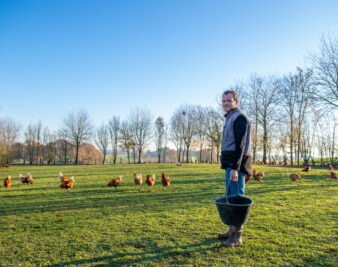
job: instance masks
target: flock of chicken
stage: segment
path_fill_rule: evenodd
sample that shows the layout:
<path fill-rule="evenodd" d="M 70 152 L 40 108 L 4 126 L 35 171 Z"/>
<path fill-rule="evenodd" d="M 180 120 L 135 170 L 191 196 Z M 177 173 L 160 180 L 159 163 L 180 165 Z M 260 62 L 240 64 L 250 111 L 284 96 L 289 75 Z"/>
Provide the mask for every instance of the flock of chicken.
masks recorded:
<path fill-rule="evenodd" d="M 74 177 L 69 177 L 64 176 L 60 171 L 59 176 L 61 183 L 59 187 L 67 190 L 68 193 L 71 188 L 73 188 L 75 180 Z M 24 184 L 34 184 L 34 179 L 31 174 L 27 173 L 26 177 L 21 174 L 19 176 L 19 180 Z M 120 176 L 111 180 L 106 186 L 117 188 L 121 184 L 123 176 Z M 150 175 L 147 175 L 145 182 L 151 190 L 155 183 L 156 178 L 154 174 Z M 261 172 L 257 171 L 258 170 L 253 170 L 253 177 L 255 181 L 261 182 L 265 175 L 265 171 Z M 134 173 L 134 182 L 136 187 L 140 188 L 143 183 L 142 174 Z M 162 177 L 161 182 L 163 187 L 166 188 L 170 186 L 170 178 L 164 173 L 162 173 Z M 328 167 L 330 174 L 330 178 L 338 180 L 338 175 L 333 171 L 334 169 L 332 165 L 329 165 Z M 288 173 L 287 175 L 292 181 L 296 181 L 301 179 L 301 175 L 297 173 L 292 174 Z M 12 183 L 11 180 L 11 176 L 7 176 L 4 181 L 4 188 L 10 188 Z M 309 166 L 302 170 L 302 172 L 310 172 L 312 166 Z M 248 174 L 245 178 L 245 183 L 248 183 L 251 177 Z M 5 168 L 10 166 L 5 166 L 1 165 L 0 168 Z"/>
<path fill-rule="evenodd" d="M 252 175 L 255 181 L 261 182 L 263 179 L 265 175 L 265 171 L 261 172 L 258 171 L 254 169 Z M 301 175 L 297 173 L 292 173 L 294 174 L 287 173 L 287 175 L 290 179 L 292 181 L 296 181 L 301 179 Z M 329 165 L 328 168 L 330 173 L 330 177 L 333 179 L 334 179 L 338 180 L 338 175 L 334 172 L 333 171 L 334 169 L 332 165 Z M 307 167 L 300 171 L 302 172 L 310 172 L 311 168 L 311 166 L 309 166 Z M 245 178 L 245 183 L 248 183 L 251 177 L 252 176 L 248 175 Z"/>
<path fill-rule="evenodd" d="M 146 178 L 145 183 L 149 186 L 150 190 L 154 186 L 156 178 L 154 174 L 150 175 L 147 175 Z M 138 187 L 139 189 L 143 182 L 142 174 L 135 173 L 133 174 L 134 178 L 134 182 L 137 187 Z M 123 176 L 120 176 L 120 177 L 113 179 L 106 185 L 108 186 L 117 188 L 120 184 L 122 180 Z M 170 186 L 170 178 L 164 173 L 162 173 L 162 177 L 161 182 L 163 187 L 166 188 Z"/>
<path fill-rule="evenodd" d="M 26 176 L 22 176 L 22 174 L 19 175 L 19 180 L 24 184 L 32 184 L 34 183 L 34 179 L 31 174 L 27 173 L 27 175 Z M 7 176 L 4 181 L 4 187 L 6 188 L 10 188 L 12 183 L 11 180 L 11 176 Z"/>
<path fill-rule="evenodd" d="M 7 168 L 11 165 L 7 164 L 2 164 L 1 163 L 0 168 Z"/>
<path fill-rule="evenodd" d="M 334 172 L 333 171 L 334 169 L 332 165 L 329 165 L 328 167 L 330 174 L 330 178 L 338 180 L 338 175 Z M 301 179 L 301 175 L 299 174 L 295 174 L 297 173 L 291 174 L 289 173 L 287 174 L 289 178 L 293 181 L 296 181 Z M 311 168 L 311 166 L 310 166 L 306 167 L 306 168 L 301 171 L 303 172 L 310 172 Z"/>
<path fill-rule="evenodd" d="M 75 180 L 73 176 L 69 178 L 69 177 L 64 176 L 60 171 L 59 176 L 61 183 L 59 187 L 67 190 L 68 193 L 71 188 L 73 188 Z M 31 174 L 27 173 L 27 175 L 23 177 L 21 173 L 19 176 L 19 180 L 24 184 L 32 184 L 34 183 L 34 179 Z M 118 178 L 115 178 L 110 181 L 107 185 L 107 186 L 116 188 L 121 184 L 123 176 L 119 176 Z M 149 187 L 150 189 L 154 186 L 156 178 L 154 174 L 150 175 L 147 175 L 145 182 Z M 142 175 L 143 174 L 140 174 L 134 173 L 134 180 L 135 184 L 139 189 L 143 182 Z M 170 186 L 170 178 L 164 173 L 162 173 L 162 177 L 161 182 L 163 187 L 166 188 Z M 11 176 L 7 176 L 4 181 L 4 187 L 6 188 L 10 188 L 12 183 L 11 180 Z"/>

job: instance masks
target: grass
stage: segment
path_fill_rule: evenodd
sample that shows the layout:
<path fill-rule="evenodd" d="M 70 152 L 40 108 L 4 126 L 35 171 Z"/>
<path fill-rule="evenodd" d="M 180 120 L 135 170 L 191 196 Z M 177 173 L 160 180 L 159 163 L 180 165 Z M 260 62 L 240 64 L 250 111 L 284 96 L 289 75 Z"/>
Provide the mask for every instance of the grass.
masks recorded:
<path fill-rule="evenodd" d="M 221 222 L 213 200 L 223 195 L 224 189 L 223 171 L 216 165 L 184 165 L 183 169 L 171 164 L 141 164 L 143 165 L 89 166 L 14 166 L 7 169 L 0 169 L 1 180 L 8 175 L 12 175 L 12 187 L 8 190 L 0 188 L 0 266 L 180 266 L 337 266 L 337 239 L 338 181 L 329 178 L 327 169 L 314 169 L 309 174 L 304 173 L 301 181 L 293 183 L 286 177 L 287 171 L 300 171 L 294 168 L 258 166 L 258 170 L 266 170 L 266 176 L 262 184 L 251 180 L 246 189 L 246 195 L 255 201 L 249 220 L 245 227 L 243 248 L 219 248 L 220 241 L 216 239 L 217 233 L 227 230 L 225 225 Z M 132 176 L 135 171 L 144 175 L 155 173 L 158 178 L 163 171 L 170 175 L 172 186 L 166 190 L 160 186 L 159 179 L 150 193 L 144 184 L 139 192 L 135 187 Z M 60 183 L 57 177 L 60 170 L 67 176 L 75 175 L 75 186 L 69 193 L 57 187 Z M 35 185 L 22 185 L 17 178 L 20 172 L 24 173 L 29 172 L 35 177 Z M 120 187 L 116 190 L 106 187 L 107 181 L 119 175 L 124 175 L 124 179 Z"/>

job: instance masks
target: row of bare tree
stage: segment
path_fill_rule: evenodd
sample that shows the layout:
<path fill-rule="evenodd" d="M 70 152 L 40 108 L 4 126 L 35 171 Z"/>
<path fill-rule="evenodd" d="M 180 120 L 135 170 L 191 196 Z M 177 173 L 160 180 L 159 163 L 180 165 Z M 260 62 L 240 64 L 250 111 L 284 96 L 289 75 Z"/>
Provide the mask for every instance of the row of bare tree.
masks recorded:
<path fill-rule="evenodd" d="M 0 163 L 10 163 L 14 159 L 33 164 L 52 164 L 57 162 L 78 164 L 80 152 L 87 148 L 89 154 L 95 154 L 95 159 L 100 158 L 105 165 L 107 153 L 111 150 L 112 162 L 116 164 L 119 151 L 126 152 L 128 163 L 135 162 L 141 163 L 146 148 L 156 146 L 157 162 L 165 162 L 169 144 L 174 145 L 177 153 L 176 158 L 178 162 L 191 162 L 191 151 L 198 151 L 198 162 L 219 162 L 220 149 L 224 119 L 219 96 L 216 107 L 205 107 L 198 105 L 180 105 L 167 123 L 162 117 L 157 117 L 155 121 L 147 109 L 135 108 L 124 121 L 115 116 L 106 123 L 95 129 L 86 110 L 68 113 L 63 120 L 63 124 L 58 131 L 52 132 L 40 123 L 30 124 L 24 132 L 25 142 L 21 144 L 16 142 L 20 127 L 10 119 L 0 119 Z M 324 158 L 331 158 L 332 163 L 337 152 L 336 145 L 337 110 L 338 104 L 338 39 L 323 37 L 319 52 L 308 57 L 310 67 L 297 69 L 293 72 L 280 76 L 265 76 L 253 74 L 245 82 L 237 83 L 226 89 L 235 89 L 239 94 L 240 106 L 252 121 L 253 157 L 256 162 L 281 164 L 307 162 L 319 156 L 323 165 Z M 94 141 L 101 153 L 97 153 L 93 146 L 88 150 L 89 143 Z"/>
<path fill-rule="evenodd" d="M 78 121 L 65 131 L 65 127 L 56 132 L 51 132 L 47 127 L 43 127 L 41 122 L 28 125 L 24 133 L 25 140 L 24 143 L 16 142 L 15 141 L 18 135 L 20 127 L 13 121 L 9 118 L 0 120 L 0 162 L 8 163 L 17 162 L 21 162 L 29 164 L 60 164 L 77 163 L 80 154 L 83 162 L 101 162 L 102 156 L 100 152 L 92 145 L 85 142 L 90 139 L 91 135 L 86 134 L 84 130 L 81 134 L 81 119 Z M 64 122 L 65 126 L 70 123 L 69 119 L 74 118 L 74 114 L 69 114 Z M 75 119 L 86 117 L 87 115 L 82 111 L 77 114 Z M 87 126 L 82 129 L 88 130 Z M 76 131 L 76 126 L 80 130 Z"/>
<path fill-rule="evenodd" d="M 262 161 L 266 163 L 268 153 L 278 155 L 283 155 L 283 161 L 290 160 L 292 165 L 295 160 L 299 166 L 301 158 L 306 163 L 318 153 L 321 159 L 329 156 L 333 162 L 335 152 L 338 98 L 338 39 L 323 37 L 319 53 L 308 56 L 309 68 L 298 68 L 292 73 L 285 74 L 281 77 L 264 77 L 253 74 L 245 84 L 237 84 L 242 98 L 242 107 L 252 119 L 253 125 L 253 155 L 255 159 L 258 151 L 262 151 Z"/>

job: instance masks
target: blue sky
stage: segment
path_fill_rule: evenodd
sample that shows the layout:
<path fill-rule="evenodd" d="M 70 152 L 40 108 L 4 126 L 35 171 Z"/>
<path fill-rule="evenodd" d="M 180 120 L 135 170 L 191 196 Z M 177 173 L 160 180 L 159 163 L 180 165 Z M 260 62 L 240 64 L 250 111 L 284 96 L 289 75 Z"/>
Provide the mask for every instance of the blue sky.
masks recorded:
<path fill-rule="evenodd" d="M 197 0 L 165 1 L 122 1 L 50 0 L 30 1 L 0 0 L 0 117 L 10 117 L 21 124 L 24 130 L 28 123 L 40 121 L 52 129 L 57 129 L 66 113 L 82 108 L 86 108 L 97 126 L 115 115 L 126 118 L 130 110 L 137 106 L 149 108 L 154 118 L 161 115 L 168 121 L 171 115 L 180 104 L 214 105 L 216 96 L 236 81 L 247 79 L 253 73 L 264 74 L 282 74 L 304 65 L 304 57 L 318 48 L 322 34 L 338 35 L 338 1 L 331 0 L 311 1 L 284 0 L 236 1 Z"/>

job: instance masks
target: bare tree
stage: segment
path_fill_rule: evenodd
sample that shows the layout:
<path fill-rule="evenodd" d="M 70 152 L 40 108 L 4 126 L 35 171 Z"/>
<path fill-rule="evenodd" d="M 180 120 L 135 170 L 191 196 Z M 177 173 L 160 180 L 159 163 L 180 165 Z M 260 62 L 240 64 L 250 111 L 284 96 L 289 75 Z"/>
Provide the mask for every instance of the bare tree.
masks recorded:
<path fill-rule="evenodd" d="M 36 152 L 39 145 L 36 140 L 37 140 L 37 125 L 31 124 L 29 124 L 24 134 L 25 136 L 26 149 L 26 153 L 28 157 L 29 164 L 32 165 L 34 161 L 35 163 L 37 160 L 37 152 Z"/>
<path fill-rule="evenodd" d="M 277 106 L 277 93 L 278 85 L 277 80 L 273 77 L 264 78 L 260 77 L 256 77 L 259 81 L 256 87 L 253 86 L 249 87 L 249 97 L 254 101 L 253 106 L 257 114 L 257 121 L 262 128 L 263 134 L 262 140 L 263 148 L 263 161 L 265 165 L 267 161 L 267 155 L 269 147 L 269 141 L 271 131 L 274 124 L 278 121 Z"/>
<path fill-rule="evenodd" d="M 334 157 L 336 148 L 335 147 L 336 137 L 336 133 L 337 123 L 338 125 L 337 121 L 337 117 L 336 119 L 335 114 L 333 114 L 332 124 L 333 124 L 332 140 L 331 144 L 332 142 L 331 149 L 331 163 L 333 166 L 334 162 Z"/>
<path fill-rule="evenodd" d="M 36 160 L 36 164 L 42 164 L 42 151 L 43 147 L 42 142 L 42 131 L 43 129 L 41 121 L 39 121 L 39 122 L 35 124 L 36 142 L 37 147 L 36 148 L 36 157 L 35 155 Z"/>
<path fill-rule="evenodd" d="M 220 150 L 221 146 L 223 129 L 224 121 L 224 117 L 216 110 L 212 108 L 209 108 L 207 112 L 207 118 L 208 118 L 205 122 L 205 124 L 206 134 L 209 139 L 211 144 L 212 144 L 211 155 L 211 162 L 213 162 L 213 158 L 212 157 L 213 153 L 213 149 L 215 146 L 216 150 L 216 162 L 219 163 L 220 154 Z"/>
<path fill-rule="evenodd" d="M 18 135 L 19 129 L 20 129 L 19 125 L 12 120 L 8 118 L 6 119 L 0 119 L 0 163 L 9 163 L 11 157 L 12 151 L 12 147 Z"/>
<path fill-rule="evenodd" d="M 135 145 L 138 152 L 138 163 L 141 163 L 141 156 L 147 144 L 151 137 L 151 116 L 149 111 L 138 107 L 130 113 L 129 119 L 131 130 L 132 133 L 135 139 Z"/>
<path fill-rule="evenodd" d="M 122 121 L 120 128 L 120 139 L 121 141 L 120 146 L 122 149 L 122 150 L 126 151 L 127 155 L 128 162 L 130 165 L 130 151 L 134 149 L 135 147 L 135 143 L 132 136 L 130 124 L 129 125 L 128 121 Z M 134 152 L 134 164 L 135 162 L 135 150 Z"/>
<path fill-rule="evenodd" d="M 317 149 L 319 153 L 320 159 L 320 165 L 323 166 L 324 162 L 324 158 L 328 156 L 327 153 L 327 149 L 329 146 L 330 141 L 328 137 L 329 137 L 328 133 L 329 133 L 328 121 L 326 117 L 321 117 L 320 115 L 322 114 L 316 114 L 317 116 L 318 127 L 316 129 L 316 139 Z"/>
<path fill-rule="evenodd" d="M 111 142 L 112 148 L 113 163 L 116 164 L 118 147 L 119 138 L 120 122 L 120 121 L 119 117 L 113 116 L 111 120 L 108 123 L 108 128 Z"/>
<path fill-rule="evenodd" d="M 26 139 L 25 141 L 26 143 L 26 152 L 29 158 L 29 163 L 32 164 L 35 162 L 35 164 L 42 164 L 42 151 L 43 147 L 42 140 L 42 124 L 39 120 L 39 122 L 34 124 L 29 124 L 24 134 Z"/>
<path fill-rule="evenodd" d="M 163 142 L 163 163 L 166 163 L 166 157 L 168 146 L 167 148 L 169 136 L 169 127 L 167 124 L 164 129 Z"/>
<path fill-rule="evenodd" d="M 63 131 L 64 131 L 67 137 L 74 144 L 75 148 L 75 165 L 79 164 L 78 163 L 78 160 L 79 150 L 85 141 L 89 141 L 92 136 L 93 127 L 89 117 L 89 115 L 86 110 L 81 110 L 75 113 L 68 113 L 64 120 L 64 127 Z"/>
<path fill-rule="evenodd" d="M 60 159 L 63 159 L 64 164 L 67 165 L 68 163 L 69 153 L 70 155 L 72 144 L 68 141 L 66 133 L 62 129 L 58 131 L 57 136 L 58 140 L 57 141 L 57 150 L 58 150 L 60 155 Z"/>
<path fill-rule="evenodd" d="M 281 151 L 282 163 L 281 165 L 287 165 L 288 161 L 288 151 L 287 147 L 289 135 L 288 137 L 289 132 L 281 130 L 279 133 L 279 137 L 277 141 L 276 148 L 279 151 Z M 285 123 L 281 122 L 276 126 L 280 129 L 286 128 L 285 127 Z"/>
<path fill-rule="evenodd" d="M 321 118 L 320 122 L 319 120 L 320 127 L 317 127 L 321 130 L 321 134 L 320 136 L 321 142 L 323 151 L 322 152 L 322 156 L 326 155 L 325 156 L 326 158 L 330 158 L 330 163 L 334 166 L 335 157 L 335 153 L 337 152 L 336 146 L 337 138 L 337 129 L 338 123 L 337 118 L 337 114 L 333 113 L 328 115 L 329 114 L 325 113 L 325 116 Z"/>
<path fill-rule="evenodd" d="M 177 160 L 178 162 L 182 162 L 181 155 L 182 150 L 184 141 L 183 140 L 183 133 L 184 135 L 183 128 L 183 119 L 182 117 L 183 115 L 181 111 L 176 110 L 172 116 L 170 120 L 170 139 L 174 144 L 176 148 L 177 154 Z"/>
<path fill-rule="evenodd" d="M 186 152 L 186 161 L 188 164 L 189 160 L 189 155 L 190 149 L 193 139 L 196 135 L 197 131 L 196 118 L 196 110 L 195 106 L 189 105 L 183 105 L 178 109 L 182 111 L 183 126 L 183 140 L 185 144 Z"/>
<path fill-rule="evenodd" d="M 284 112 L 286 113 L 288 129 L 289 129 L 288 133 L 290 150 L 290 157 L 291 165 L 293 165 L 294 148 L 298 149 L 296 152 L 297 158 L 297 164 L 299 165 L 301 145 L 301 139 L 303 127 L 303 123 L 307 112 L 312 103 L 313 97 L 311 92 L 312 90 L 310 83 L 312 73 L 312 69 L 302 70 L 301 68 L 297 68 L 297 72 L 286 75 L 280 80 L 279 85 L 279 105 Z"/>
<path fill-rule="evenodd" d="M 311 93 L 311 87 L 310 83 L 312 72 L 311 68 L 305 71 L 304 72 L 301 68 L 297 68 L 297 73 L 293 75 L 293 81 L 295 89 L 294 94 L 295 100 L 295 113 L 296 123 L 295 132 L 297 139 L 297 164 L 299 165 L 300 161 L 301 147 L 301 138 L 303 129 L 303 125 L 305 118 L 307 112 L 311 104 L 313 97 Z"/>
<path fill-rule="evenodd" d="M 53 132 L 49 131 L 50 130 L 46 127 L 43 133 L 43 139 L 44 139 L 46 154 L 45 152 L 47 159 L 47 163 L 48 165 L 53 164 L 55 165 L 56 164 L 57 156 L 57 134 Z"/>
<path fill-rule="evenodd" d="M 190 105 L 181 105 L 175 112 L 171 119 L 171 129 L 172 139 L 177 147 L 178 149 L 178 159 L 179 163 L 181 160 L 180 151 L 181 153 L 183 142 L 186 149 L 186 162 L 189 163 L 189 153 L 190 149 L 193 139 L 197 132 L 196 121 L 196 111 L 194 106 Z M 184 151 L 183 153 L 183 157 L 182 161 L 184 161 Z"/>
<path fill-rule="evenodd" d="M 25 165 L 26 161 L 26 160 L 24 152 L 24 144 L 23 144 L 19 142 L 15 142 L 12 146 L 12 152 L 13 150 L 12 156 L 12 160 L 15 160 L 20 162 L 22 160 Z"/>
<path fill-rule="evenodd" d="M 334 158 L 335 160 L 334 154 L 337 153 L 337 149 L 335 148 L 336 138 L 336 119 L 334 114 L 332 119 L 332 116 L 325 116 L 321 117 L 318 121 L 318 126 L 316 129 L 317 134 L 316 135 L 316 139 L 317 149 L 319 153 L 321 165 L 327 164 L 331 163 L 333 166 L 334 162 Z"/>
<path fill-rule="evenodd" d="M 103 159 L 102 163 L 104 166 L 105 162 L 107 153 L 107 151 L 109 144 L 109 133 L 108 126 L 104 124 L 102 124 L 98 130 L 97 128 L 96 137 L 96 141 L 95 139 L 96 144 L 103 154 Z"/>
<path fill-rule="evenodd" d="M 196 107 L 196 120 L 197 128 L 196 126 L 197 131 L 196 132 L 196 136 L 198 140 L 199 144 L 199 162 L 202 162 L 202 157 L 203 147 L 206 140 L 206 132 L 207 134 L 206 126 L 209 118 L 208 117 L 208 108 L 204 107 L 203 107 L 199 105 L 199 106 Z"/>
<path fill-rule="evenodd" d="M 279 92 L 279 101 L 281 109 L 285 112 L 288 119 L 287 123 L 286 123 L 288 131 L 288 141 L 290 149 L 289 154 L 290 152 L 290 162 L 293 166 L 294 154 L 294 148 L 296 136 L 296 107 L 298 99 L 299 84 L 299 80 L 297 75 L 290 73 L 286 75 L 280 80 L 278 94 Z"/>
<path fill-rule="evenodd" d="M 247 110 L 248 108 L 248 114 L 252 119 L 253 125 L 252 138 L 253 160 L 255 163 L 257 159 L 257 152 L 259 145 L 259 119 L 260 115 L 259 110 L 260 100 L 263 84 L 263 78 L 256 75 L 257 74 L 252 74 L 250 78 L 247 86 L 247 90 L 248 98 L 250 98 L 250 101 L 248 101 Z"/>
<path fill-rule="evenodd" d="M 47 148 L 47 147 L 49 140 L 48 141 L 50 133 L 50 132 L 48 128 L 49 127 L 45 127 L 42 131 L 42 146 L 41 153 L 42 163 L 43 165 L 46 160 Z"/>
<path fill-rule="evenodd" d="M 310 119 L 311 118 L 306 118 L 308 119 L 304 120 L 302 129 L 302 133 L 300 137 L 300 153 L 303 160 L 304 164 L 309 164 L 310 159 L 313 158 L 314 151 L 315 133 L 314 129 L 310 129 L 313 127 L 314 128 L 317 126 L 315 121 L 313 124 Z"/>
<path fill-rule="evenodd" d="M 165 125 L 164 120 L 162 117 L 158 117 L 155 122 L 155 141 L 157 150 L 158 162 L 159 164 L 161 161 L 161 155 L 163 151 L 163 145 L 165 130 Z"/>
<path fill-rule="evenodd" d="M 320 51 L 316 54 L 310 55 L 309 57 L 310 61 L 313 65 L 314 71 L 313 81 L 316 86 L 313 91 L 313 93 L 320 101 L 333 107 L 338 107 L 338 38 L 328 37 L 323 36 L 321 40 L 321 44 Z"/>

